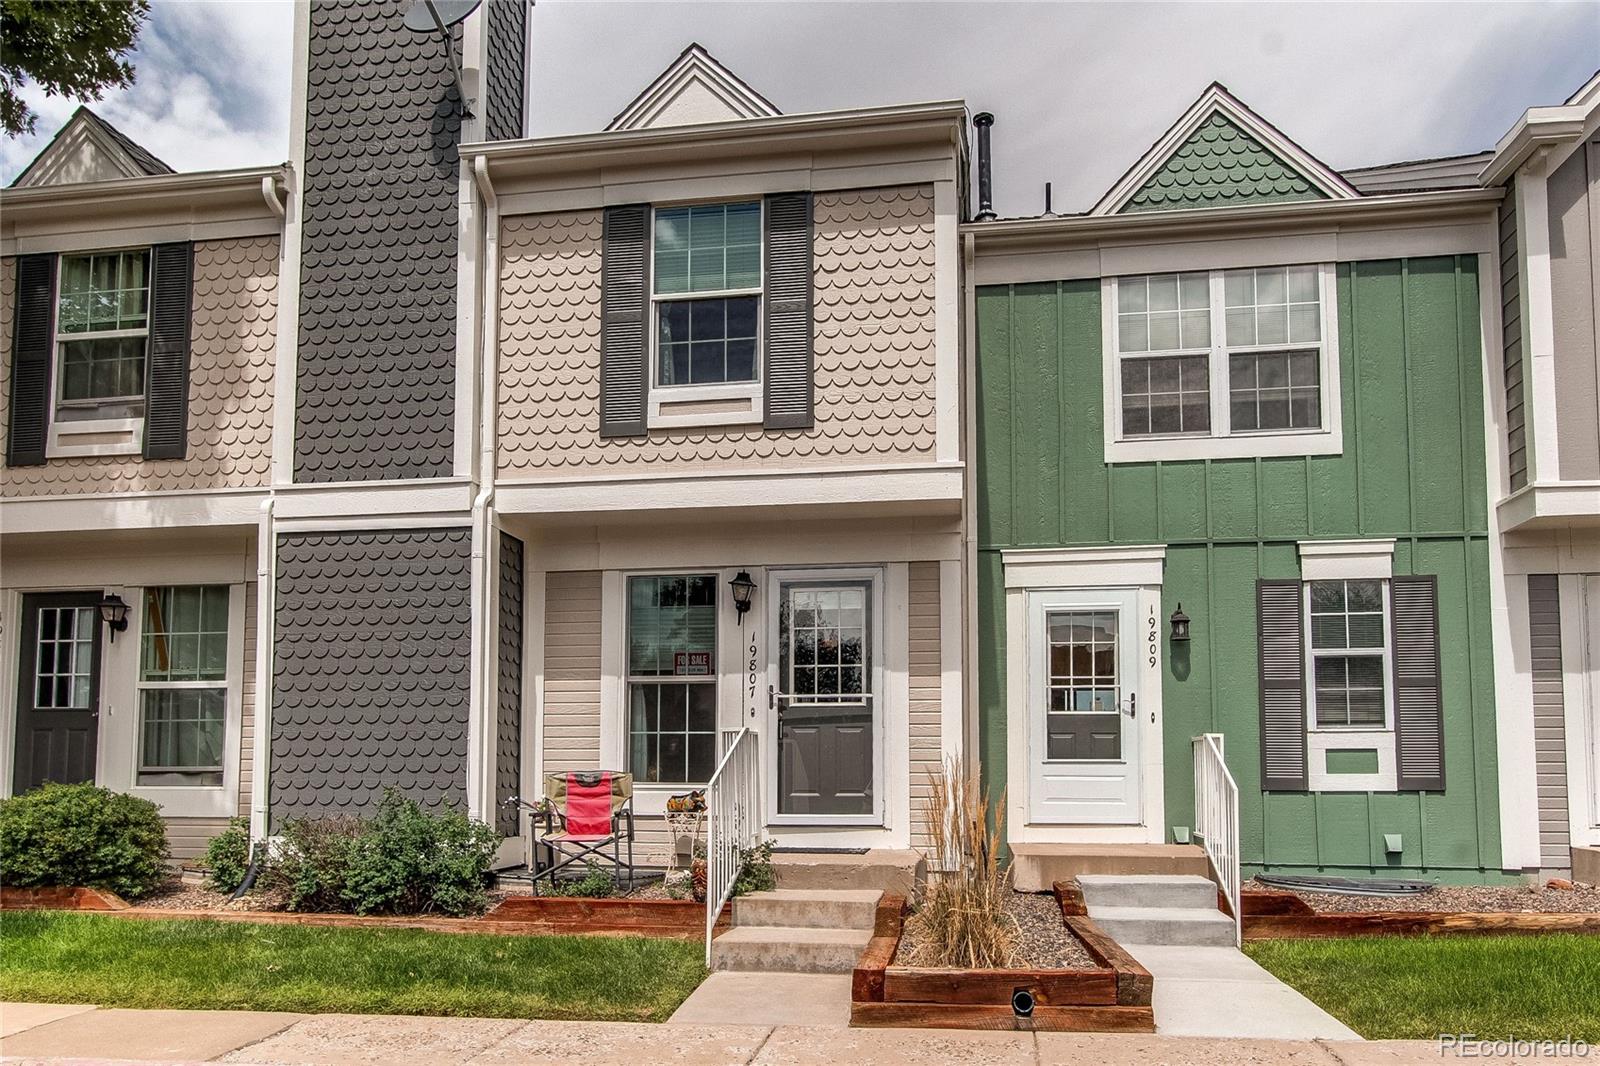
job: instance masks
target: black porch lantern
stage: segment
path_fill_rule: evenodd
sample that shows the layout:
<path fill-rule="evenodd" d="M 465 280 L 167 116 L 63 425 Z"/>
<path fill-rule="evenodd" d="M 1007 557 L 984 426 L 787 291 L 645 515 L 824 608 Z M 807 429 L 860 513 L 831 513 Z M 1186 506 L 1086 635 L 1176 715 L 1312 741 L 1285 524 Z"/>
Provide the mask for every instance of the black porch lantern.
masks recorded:
<path fill-rule="evenodd" d="M 109 594 L 100 601 L 97 606 L 100 619 L 108 628 L 111 634 L 110 641 L 114 643 L 116 633 L 126 630 L 128 624 L 127 619 L 128 606 L 117 594 Z"/>
<path fill-rule="evenodd" d="M 1187 642 L 1190 638 L 1190 619 L 1182 610 L 1180 603 L 1170 617 L 1171 633 L 1171 641 L 1176 642 Z"/>
<path fill-rule="evenodd" d="M 741 618 L 750 609 L 753 595 L 756 586 L 747 571 L 741 570 L 729 583 L 733 602 L 737 615 Z"/>

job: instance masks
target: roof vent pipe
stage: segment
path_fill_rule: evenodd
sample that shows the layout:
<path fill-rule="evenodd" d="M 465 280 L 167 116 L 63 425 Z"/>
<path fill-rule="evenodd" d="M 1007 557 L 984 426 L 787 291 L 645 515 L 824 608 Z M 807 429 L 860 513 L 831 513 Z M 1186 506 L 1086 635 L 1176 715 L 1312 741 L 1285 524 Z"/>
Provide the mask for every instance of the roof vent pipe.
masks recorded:
<path fill-rule="evenodd" d="M 993 113 L 983 112 L 974 116 L 973 121 L 977 131 L 977 156 L 979 209 L 975 217 L 975 221 L 992 221 L 997 217 L 993 207 L 991 150 L 990 131 L 994 122 Z"/>
<path fill-rule="evenodd" d="M 1043 217 L 1054 217 L 1054 213 L 1052 207 L 1052 183 L 1047 181 L 1044 185 L 1044 208 Z"/>

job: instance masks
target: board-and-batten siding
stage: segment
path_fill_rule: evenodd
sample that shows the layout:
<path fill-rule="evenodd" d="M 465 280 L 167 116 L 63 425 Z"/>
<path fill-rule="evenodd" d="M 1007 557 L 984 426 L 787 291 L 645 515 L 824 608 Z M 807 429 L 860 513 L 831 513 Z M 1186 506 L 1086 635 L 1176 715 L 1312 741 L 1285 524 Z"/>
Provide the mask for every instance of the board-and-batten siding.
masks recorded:
<path fill-rule="evenodd" d="M 1568 806 L 1559 578 L 1555 575 L 1529 575 L 1528 584 L 1530 668 L 1532 686 L 1537 795 L 1541 864 L 1544 869 L 1567 869 L 1570 865 L 1570 828 Z"/>
<path fill-rule="evenodd" d="M 925 849 L 930 844 L 926 803 L 930 793 L 932 775 L 942 769 L 941 722 L 941 637 L 939 564 L 935 562 L 916 562 L 909 566 L 909 631 L 908 636 L 909 758 L 911 802 L 910 820 L 912 848 Z"/>
<path fill-rule="evenodd" d="M 257 584 L 252 582 L 245 585 L 244 630 L 241 725 L 236 741 L 239 746 L 240 771 L 238 781 L 238 815 L 247 815 L 250 810 L 253 766 L 255 689 Z M 202 856 L 210 840 L 228 825 L 227 818 L 167 818 L 166 823 L 171 860 L 190 861 Z"/>
<path fill-rule="evenodd" d="M 1506 411 L 1507 455 L 1509 489 L 1514 492 L 1527 484 L 1526 416 L 1523 366 L 1523 355 L 1517 222 L 1514 186 L 1509 186 L 1499 208 L 1499 241 L 1504 384 Z"/>

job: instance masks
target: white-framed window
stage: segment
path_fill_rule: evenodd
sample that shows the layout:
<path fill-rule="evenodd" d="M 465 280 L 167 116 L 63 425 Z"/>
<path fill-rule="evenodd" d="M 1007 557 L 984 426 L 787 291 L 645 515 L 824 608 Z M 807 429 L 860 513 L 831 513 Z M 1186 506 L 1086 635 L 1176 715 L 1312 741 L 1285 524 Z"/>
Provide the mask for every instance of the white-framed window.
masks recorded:
<path fill-rule="evenodd" d="M 1126 275 L 1103 280 L 1103 330 L 1106 349 L 1106 453 L 1108 462 L 1336 453 L 1342 448 L 1338 377 L 1335 272 L 1330 263 Z"/>
<path fill-rule="evenodd" d="M 150 255 L 148 248 L 61 256 L 56 312 L 56 343 L 57 349 L 56 402 L 59 413 L 90 411 L 98 417 L 108 408 L 141 410 L 144 402 L 149 310 Z"/>
<path fill-rule="evenodd" d="M 629 768 L 637 783 L 704 784 L 715 770 L 718 746 L 717 711 L 717 638 L 718 574 L 706 573 L 632 575 L 627 578 L 626 692 L 627 708 L 626 748 Z"/>
<path fill-rule="evenodd" d="M 1392 724 L 1390 675 L 1389 586 L 1385 579 L 1317 579 L 1305 582 L 1305 597 L 1308 669 L 1308 720 L 1312 730 L 1341 730 L 1388 731 Z"/>
<path fill-rule="evenodd" d="M 763 204 L 759 199 L 718 203 L 660 206 L 653 208 L 651 269 L 652 353 L 650 401 L 651 425 L 687 425 L 759 420 L 764 267 L 763 256 Z"/>
<path fill-rule="evenodd" d="M 138 685 L 139 719 L 137 784 L 144 786 L 219 786 L 223 783 L 229 686 L 228 681 L 230 590 L 224 585 L 147 587 L 143 592 L 143 615 L 140 636 Z"/>

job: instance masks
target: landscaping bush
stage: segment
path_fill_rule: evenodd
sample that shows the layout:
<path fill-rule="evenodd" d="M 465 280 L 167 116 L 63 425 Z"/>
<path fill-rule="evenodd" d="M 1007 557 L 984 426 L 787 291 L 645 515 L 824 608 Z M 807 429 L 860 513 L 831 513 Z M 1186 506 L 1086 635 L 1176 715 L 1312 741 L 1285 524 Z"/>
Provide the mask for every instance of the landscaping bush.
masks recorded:
<path fill-rule="evenodd" d="M 243 881 L 249 866 L 251 845 L 248 818 L 237 817 L 230 820 L 228 827 L 209 842 L 204 860 L 207 873 L 207 884 L 218 891 L 231 893 L 236 890 Z"/>
<path fill-rule="evenodd" d="M 17 887 L 48 886 L 88 886 L 108 889 L 131 900 L 149 893 L 169 876 L 167 835 L 156 803 L 86 784 L 66 785 L 47 783 L 36 789 L 0 802 L 0 882 Z"/>
<path fill-rule="evenodd" d="M 356 914 L 403 914 L 440 912 L 453 916 L 480 913 L 487 905 L 485 881 L 501 839 L 492 827 L 455 811 L 425 812 L 416 803 L 392 788 L 386 791 L 375 818 L 365 825 L 350 849 L 344 899 Z"/>
<path fill-rule="evenodd" d="M 345 895 L 351 852 L 363 826 L 359 819 L 346 816 L 329 816 L 315 818 L 286 820 L 281 827 L 279 841 L 266 872 L 269 882 L 286 892 L 288 909 L 296 911 L 334 912 L 346 909 Z"/>
<path fill-rule="evenodd" d="M 608 898 L 618 894 L 619 887 L 616 878 L 610 870 L 592 861 L 586 864 L 586 873 L 582 878 L 557 882 L 551 888 L 550 895 L 560 897 L 589 898 Z"/>

